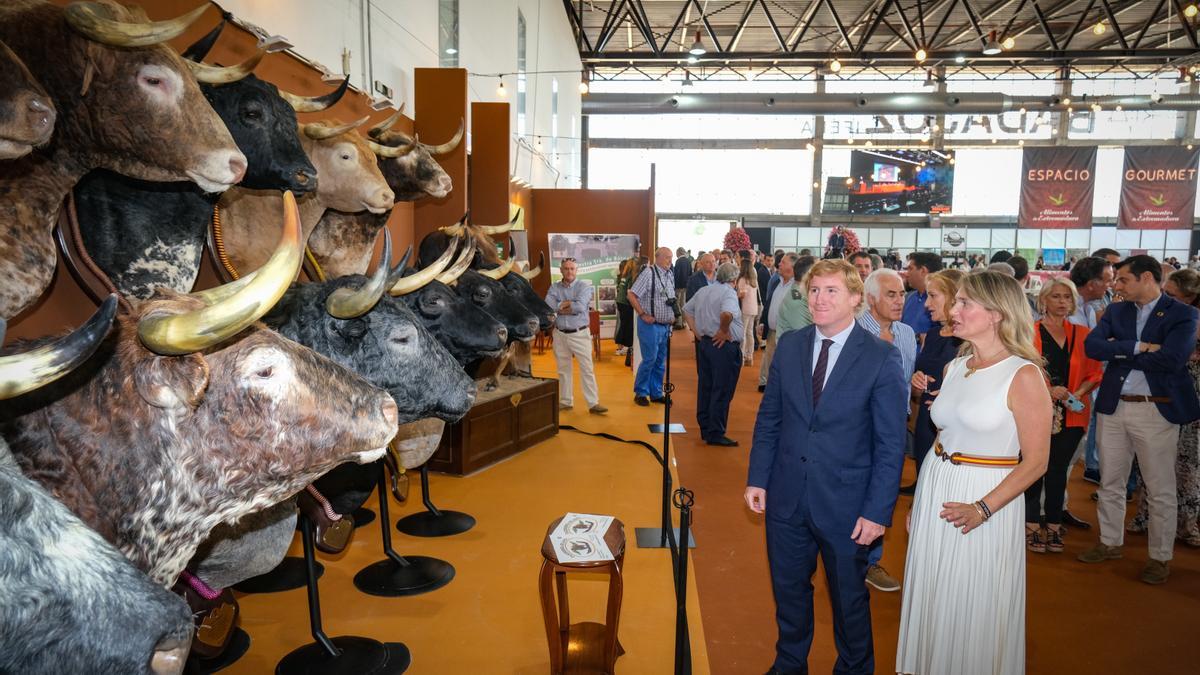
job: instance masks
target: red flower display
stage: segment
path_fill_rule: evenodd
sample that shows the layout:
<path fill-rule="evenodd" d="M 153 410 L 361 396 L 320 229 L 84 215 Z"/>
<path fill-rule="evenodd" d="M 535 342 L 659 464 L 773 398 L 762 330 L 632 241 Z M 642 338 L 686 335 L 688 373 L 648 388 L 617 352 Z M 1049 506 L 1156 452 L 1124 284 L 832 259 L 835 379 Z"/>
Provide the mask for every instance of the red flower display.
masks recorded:
<path fill-rule="evenodd" d="M 752 250 L 753 246 L 748 234 L 743 227 L 735 227 L 724 236 L 724 248 L 735 252 L 743 250 Z"/>

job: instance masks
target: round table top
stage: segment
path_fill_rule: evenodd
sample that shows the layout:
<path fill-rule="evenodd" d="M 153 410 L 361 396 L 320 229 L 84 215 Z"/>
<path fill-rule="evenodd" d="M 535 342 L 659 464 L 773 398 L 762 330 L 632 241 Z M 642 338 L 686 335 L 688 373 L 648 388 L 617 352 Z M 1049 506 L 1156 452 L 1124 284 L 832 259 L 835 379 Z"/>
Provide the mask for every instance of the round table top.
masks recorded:
<path fill-rule="evenodd" d="M 566 567 L 581 568 L 601 567 L 609 564 L 613 561 L 569 562 L 559 562 L 552 540 L 550 535 L 564 518 L 558 517 L 549 524 L 543 543 L 541 551 L 544 558 L 552 563 Z M 623 556 L 625 545 L 625 536 L 623 523 L 615 517 L 604 535 L 604 540 L 615 560 Z"/>

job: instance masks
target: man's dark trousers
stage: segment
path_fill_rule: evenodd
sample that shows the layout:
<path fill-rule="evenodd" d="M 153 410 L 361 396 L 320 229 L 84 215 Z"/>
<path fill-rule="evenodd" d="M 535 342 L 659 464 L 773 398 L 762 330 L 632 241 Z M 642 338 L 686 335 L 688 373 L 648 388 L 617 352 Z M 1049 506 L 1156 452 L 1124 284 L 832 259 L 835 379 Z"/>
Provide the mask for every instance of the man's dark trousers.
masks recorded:
<path fill-rule="evenodd" d="M 765 517 L 767 546 L 779 631 L 775 667 L 786 673 L 808 673 L 807 661 L 814 634 L 812 581 L 819 551 L 825 571 L 833 613 L 834 639 L 839 655 L 833 671 L 837 675 L 868 675 L 875 672 L 868 589 L 864 583 L 870 547 L 857 545 L 845 532 L 822 532 L 812 520 L 807 500 L 802 497 L 791 514 L 782 514 L 768 509 Z M 777 608 L 790 608 L 786 613 Z"/>
<path fill-rule="evenodd" d="M 702 439 L 706 441 L 714 441 L 725 437 L 729 410 L 741 369 L 742 361 L 740 342 L 726 342 L 719 348 L 714 345 L 711 338 L 703 337 L 697 344 L 698 391 L 697 406 L 697 419 Z"/>

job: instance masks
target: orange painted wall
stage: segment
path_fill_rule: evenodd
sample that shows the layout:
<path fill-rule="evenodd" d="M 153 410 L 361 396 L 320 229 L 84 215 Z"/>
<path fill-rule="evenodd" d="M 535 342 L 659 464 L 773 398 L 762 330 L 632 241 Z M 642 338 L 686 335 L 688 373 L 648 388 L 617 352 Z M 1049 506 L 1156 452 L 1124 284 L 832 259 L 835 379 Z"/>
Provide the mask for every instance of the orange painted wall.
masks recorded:
<path fill-rule="evenodd" d="M 437 144 L 445 142 L 453 136 L 461 122 L 466 123 L 468 118 L 467 73 L 466 69 L 415 68 L 414 87 L 416 99 L 414 109 L 415 129 L 424 143 Z M 465 139 L 454 151 L 436 158 L 453 182 L 453 190 L 441 199 L 424 199 L 415 203 L 413 236 L 418 243 L 425 235 L 458 221 L 468 209 L 467 156 L 468 144 Z"/>

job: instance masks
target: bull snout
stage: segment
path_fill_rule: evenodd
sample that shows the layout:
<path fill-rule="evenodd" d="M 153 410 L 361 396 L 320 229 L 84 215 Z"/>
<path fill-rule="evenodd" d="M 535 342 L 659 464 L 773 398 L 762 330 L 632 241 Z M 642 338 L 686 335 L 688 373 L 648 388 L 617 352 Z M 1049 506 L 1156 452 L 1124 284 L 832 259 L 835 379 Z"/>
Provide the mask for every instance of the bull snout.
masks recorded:
<path fill-rule="evenodd" d="M 56 117 L 56 111 L 50 102 L 38 95 L 29 96 L 26 107 L 26 121 L 29 127 L 35 134 L 35 144 L 40 144 L 46 141 L 52 133 Z"/>
<path fill-rule="evenodd" d="M 244 178 L 248 165 L 246 158 L 241 153 L 237 153 L 229 158 L 229 170 L 233 177 L 232 183 L 237 184 Z"/>
<path fill-rule="evenodd" d="M 247 168 L 247 159 L 241 152 L 234 149 L 212 151 L 202 156 L 193 168 L 189 169 L 185 172 L 190 179 L 206 192 L 215 193 L 223 192 L 244 178 Z"/>
<path fill-rule="evenodd" d="M 431 196 L 438 198 L 446 196 L 452 190 L 452 180 L 447 174 L 443 174 L 437 178 L 437 180 L 433 188 L 430 192 Z"/>
<path fill-rule="evenodd" d="M 540 327 L 540 323 L 537 318 L 533 318 L 527 322 L 528 329 L 530 335 L 536 335 Z"/>
<path fill-rule="evenodd" d="M 302 193 L 311 192 L 316 190 L 318 186 L 318 176 L 314 170 L 306 168 L 297 169 L 292 175 L 291 186 L 292 192 Z"/>
<path fill-rule="evenodd" d="M 500 326 L 497 330 L 497 335 L 499 342 L 503 344 L 507 342 L 508 332 L 506 327 Z"/>
<path fill-rule="evenodd" d="M 386 187 L 372 195 L 366 200 L 365 205 L 368 211 L 378 214 L 391 209 L 394 205 L 395 196 L 393 191 Z"/>
<path fill-rule="evenodd" d="M 381 413 L 388 425 L 393 427 L 397 425 L 398 421 L 398 407 L 394 400 L 391 396 L 385 396 L 381 408 Z"/>
<path fill-rule="evenodd" d="M 162 641 L 156 646 L 149 665 L 152 675 L 179 675 L 183 673 L 190 646 L 190 640 L 182 640 L 175 638 L 170 638 Z"/>

